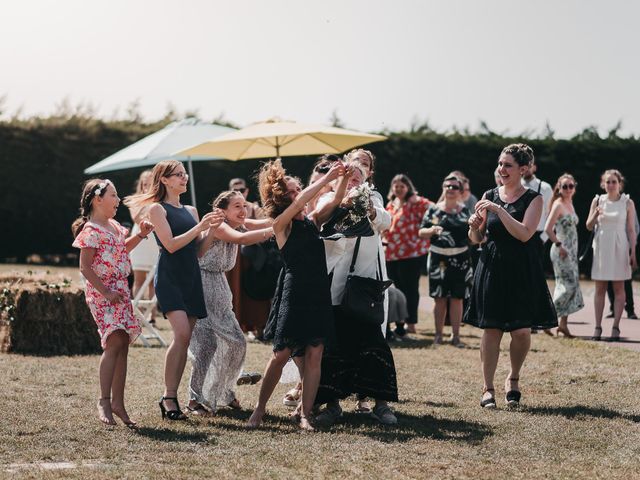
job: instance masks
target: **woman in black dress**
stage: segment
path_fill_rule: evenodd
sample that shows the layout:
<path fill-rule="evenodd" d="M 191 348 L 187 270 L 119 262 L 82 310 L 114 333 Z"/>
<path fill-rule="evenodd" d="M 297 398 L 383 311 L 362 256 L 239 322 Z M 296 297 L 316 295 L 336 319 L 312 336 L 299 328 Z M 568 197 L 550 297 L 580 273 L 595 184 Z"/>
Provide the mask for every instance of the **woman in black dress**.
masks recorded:
<path fill-rule="evenodd" d="M 459 333 L 463 310 L 463 300 L 469 297 L 473 275 L 468 236 L 470 212 L 462 201 L 463 182 L 459 177 L 449 176 L 444 180 L 442 200 L 428 208 L 423 219 L 419 233 L 420 238 L 431 238 L 427 268 L 429 276 L 429 293 L 435 303 L 434 309 L 435 331 L 434 344 L 443 344 L 443 330 L 448 310 L 452 331 L 451 344 L 457 347 L 463 346 L 460 340 Z"/>
<path fill-rule="evenodd" d="M 153 169 L 153 184 L 148 192 L 126 198 L 125 204 L 131 208 L 140 208 L 148 205 L 149 219 L 155 227 L 155 235 L 160 251 L 155 280 L 154 284 L 159 308 L 170 322 L 174 337 L 166 353 L 164 371 L 165 389 L 159 404 L 163 418 L 183 421 L 186 417 L 181 410 L 177 398 L 177 391 L 185 367 L 191 335 L 197 318 L 203 318 L 207 316 L 197 255 L 197 245 L 206 235 L 209 228 L 218 228 L 224 219 L 224 213 L 216 209 L 199 220 L 197 210 L 193 207 L 180 204 L 180 195 L 187 191 L 188 176 L 182 163 L 174 160 L 159 162 Z"/>
<path fill-rule="evenodd" d="M 320 378 L 320 368 L 324 344 L 334 339 L 334 321 L 331 303 L 330 285 L 327 270 L 324 245 L 316 225 L 303 214 L 306 203 L 313 199 L 326 184 L 345 174 L 344 166 L 339 161 L 331 167 L 327 174 L 303 190 L 298 179 L 287 176 L 279 159 L 263 165 L 259 177 L 259 188 L 264 210 L 274 221 L 272 226 L 277 244 L 283 256 L 284 264 L 264 336 L 273 340 L 273 355 L 267 364 L 256 407 L 249 420 L 247 426 L 254 429 L 259 426 L 265 413 L 266 405 L 281 375 L 283 367 L 292 355 L 304 355 L 304 366 L 302 380 L 302 409 L 300 415 L 300 428 L 307 430 L 314 430 L 309 420 Z"/>
<path fill-rule="evenodd" d="M 504 148 L 498 160 L 498 171 L 503 185 L 486 192 L 475 208 L 475 212 L 469 219 L 469 238 L 474 244 L 486 240 L 475 274 L 470 302 L 464 317 L 464 322 L 484 329 L 481 344 L 481 358 L 484 383 L 481 407 L 496 408 L 494 378 L 500 351 L 500 344 L 504 331 L 511 334 L 510 354 L 511 369 L 505 381 L 506 401 L 509 406 L 518 405 L 521 397 L 518 381 L 522 365 L 530 348 L 530 329 L 547 329 L 557 326 L 556 312 L 545 280 L 537 250 L 531 239 L 536 230 L 542 211 L 543 200 L 541 195 L 521 185 L 520 179 L 533 157 L 533 150 L 525 144 L 513 144 Z"/>

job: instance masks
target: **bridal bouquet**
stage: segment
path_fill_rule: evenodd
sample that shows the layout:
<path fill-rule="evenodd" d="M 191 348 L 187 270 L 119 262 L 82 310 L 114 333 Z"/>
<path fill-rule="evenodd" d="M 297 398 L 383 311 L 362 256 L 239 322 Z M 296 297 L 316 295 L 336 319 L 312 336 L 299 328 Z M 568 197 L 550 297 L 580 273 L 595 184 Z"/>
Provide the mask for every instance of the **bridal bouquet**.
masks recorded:
<path fill-rule="evenodd" d="M 345 237 L 370 236 L 374 235 L 368 216 L 369 212 L 370 200 L 372 188 L 369 184 L 365 183 L 349 191 L 347 203 L 342 205 L 336 209 L 332 218 L 323 227 L 321 235 L 326 239 L 335 240 Z"/>

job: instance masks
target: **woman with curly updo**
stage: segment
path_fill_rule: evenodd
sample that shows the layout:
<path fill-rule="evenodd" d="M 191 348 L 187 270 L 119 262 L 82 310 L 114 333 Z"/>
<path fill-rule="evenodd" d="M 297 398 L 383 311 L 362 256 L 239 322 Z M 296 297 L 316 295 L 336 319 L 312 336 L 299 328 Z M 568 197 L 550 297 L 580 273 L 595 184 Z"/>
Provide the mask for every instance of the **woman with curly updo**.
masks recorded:
<path fill-rule="evenodd" d="M 469 304 L 463 322 L 484 329 L 481 344 L 481 359 L 484 381 L 483 394 L 480 405 L 485 408 L 496 408 L 495 392 L 493 382 L 500 352 L 500 345 L 503 334 L 508 331 L 511 336 L 509 353 L 511 368 L 505 381 L 506 403 L 511 407 L 519 404 L 521 395 L 518 383 L 520 371 L 530 347 L 531 329 L 546 329 L 558 326 L 556 312 L 547 286 L 536 246 L 532 240 L 542 213 L 543 199 L 540 194 L 521 185 L 521 179 L 532 159 L 533 150 L 526 144 L 512 144 L 503 149 L 498 160 L 498 171 L 503 185 L 486 192 L 475 207 L 475 212 L 469 219 L 469 238 L 474 244 L 486 241 L 476 270 Z"/>
<path fill-rule="evenodd" d="M 266 405 L 280 377 L 284 366 L 292 355 L 304 357 L 304 368 L 302 378 L 302 408 L 300 414 L 300 427 L 305 430 L 313 430 L 310 417 L 320 378 L 320 368 L 324 344 L 334 339 L 334 322 L 324 245 L 316 225 L 303 214 L 306 204 L 318 194 L 326 184 L 344 174 L 345 169 L 341 162 L 336 162 L 324 176 L 303 190 L 299 180 L 286 174 L 279 159 L 265 164 L 259 173 L 259 189 L 263 207 L 267 215 L 274 220 L 272 227 L 278 247 L 282 254 L 284 264 L 264 336 L 273 340 L 273 354 L 267 365 L 256 406 L 248 422 L 248 427 L 255 428 L 259 426 L 265 413 Z"/>

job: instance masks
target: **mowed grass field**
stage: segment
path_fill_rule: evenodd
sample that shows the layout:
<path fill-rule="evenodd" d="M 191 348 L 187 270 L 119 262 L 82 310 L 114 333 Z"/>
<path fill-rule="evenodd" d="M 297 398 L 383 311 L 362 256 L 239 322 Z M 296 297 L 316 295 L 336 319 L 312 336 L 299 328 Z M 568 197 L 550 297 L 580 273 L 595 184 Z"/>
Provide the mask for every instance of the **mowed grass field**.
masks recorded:
<path fill-rule="evenodd" d="M 127 398 L 130 414 L 142 427 L 137 431 L 101 425 L 96 418 L 98 356 L 60 357 L 32 357 L 0 353 L 0 478 L 221 478 L 481 478 L 610 478 L 631 479 L 640 477 L 640 353 L 579 340 L 565 340 L 536 335 L 521 377 L 522 407 L 511 411 L 504 406 L 502 387 L 508 368 L 508 342 L 505 338 L 497 378 L 499 408 L 492 412 L 479 408 L 481 389 L 479 354 L 479 331 L 467 326 L 461 331 L 467 348 L 459 349 L 446 345 L 434 347 L 431 319 L 424 311 L 417 336 L 392 347 L 397 369 L 401 401 L 394 405 L 400 423 L 386 428 L 367 417 L 353 413 L 354 399 L 344 400 L 345 419 L 328 431 L 302 434 L 286 417 L 290 410 L 281 403 L 282 396 L 292 385 L 279 385 L 272 399 L 263 428 L 253 432 L 243 428 L 258 394 L 258 386 L 237 387 L 244 410 L 220 409 L 214 418 L 193 418 L 185 422 L 162 422 L 157 404 L 162 391 L 162 370 L 164 349 L 135 347 L 130 350 Z M 249 343 L 246 370 L 262 371 L 271 351 L 269 345 Z M 189 366 L 180 389 L 181 401 L 186 401 Z M 158 321 L 165 337 L 171 337 L 167 321 Z"/>

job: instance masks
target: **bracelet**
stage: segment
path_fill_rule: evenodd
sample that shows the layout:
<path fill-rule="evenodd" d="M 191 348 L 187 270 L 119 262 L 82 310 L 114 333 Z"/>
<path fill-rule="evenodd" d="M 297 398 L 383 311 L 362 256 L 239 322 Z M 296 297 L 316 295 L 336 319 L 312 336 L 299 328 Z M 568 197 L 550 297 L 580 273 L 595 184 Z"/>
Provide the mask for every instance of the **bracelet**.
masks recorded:
<path fill-rule="evenodd" d="M 141 235 L 139 232 L 136 236 L 141 239 L 143 240 L 148 238 L 146 237 L 148 236 L 141 236 Z"/>

